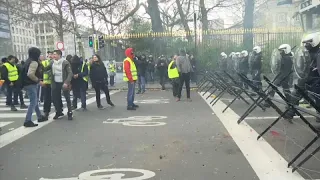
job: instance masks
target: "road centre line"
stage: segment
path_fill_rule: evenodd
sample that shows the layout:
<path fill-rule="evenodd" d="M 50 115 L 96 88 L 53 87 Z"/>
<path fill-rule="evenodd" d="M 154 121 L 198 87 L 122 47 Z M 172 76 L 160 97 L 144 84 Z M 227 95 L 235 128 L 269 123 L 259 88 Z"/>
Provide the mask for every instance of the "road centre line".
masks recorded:
<path fill-rule="evenodd" d="M 260 140 L 256 140 L 258 133 L 248 124 L 244 121 L 239 125 L 236 123 L 240 116 L 237 114 L 230 108 L 223 113 L 222 114 L 222 110 L 227 106 L 220 100 L 212 107 L 210 104 L 212 98 L 205 99 L 209 94 L 208 92 L 202 97 L 203 92 L 198 93 L 207 103 L 224 126 L 247 160 L 259 178 L 261 180 L 279 179 L 284 180 L 305 180 L 296 170 L 293 174 L 287 167 L 288 162 L 262 137 Z"/>
<path fill-rule="evenodd" d="M 51 113 L 49 117 L 49 120 L 45 122 L 39 123 L 37 127 L 29 128 L 22 126 L 14 130 L 4 134 L 0 136 L 0 149 L 5 146 L 27 135 L 49 124 L 54 121 L 53 118 L 55 114 L 56 113 Z M 96 100 L 96 96 L 86 100 L 87 105 L 94 103 Z M 110 95 L 120 92 L 119 90 L 115 91 L 110 91 Z M 64 108 L 64 113 L 67 114 L 67 108 Z M 101 94 L 101 99 L 105 97 L 105 94 Z M 77 107 L 81 107 L 81 102 L 79 102 Z M 24 115 L 25 117 L 25 114 Z"/>

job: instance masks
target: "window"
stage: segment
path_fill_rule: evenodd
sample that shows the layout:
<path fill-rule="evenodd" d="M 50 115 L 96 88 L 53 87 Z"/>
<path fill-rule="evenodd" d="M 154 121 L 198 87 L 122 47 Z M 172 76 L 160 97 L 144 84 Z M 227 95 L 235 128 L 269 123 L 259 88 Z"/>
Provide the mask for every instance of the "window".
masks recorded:
<path fill-rule="evenodd" d="M 14 27 L 10 28 L 12 29 L 12 33 L 15 33 L 15 28 Z"/>
<path fill-rule="evenodd" d="M 44 33 L 44 24 L 42 24 L 44 23 L 40 24 L 40 33 Z"/>

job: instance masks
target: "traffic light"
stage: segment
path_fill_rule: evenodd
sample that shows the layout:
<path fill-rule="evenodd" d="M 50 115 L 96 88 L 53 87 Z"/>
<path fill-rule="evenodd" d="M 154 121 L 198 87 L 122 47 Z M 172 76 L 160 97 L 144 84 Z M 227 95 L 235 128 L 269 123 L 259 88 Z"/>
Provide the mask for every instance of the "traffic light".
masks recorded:
<path fill-rule="evenodd" d="M 103 37 L 104 36 L 100 36 L 98 37 L 99 45 L 99 49 L 103 48 L 105 46 L 104 42 L 105 44 Z"/>
<path fill-rule="evenodd" d="M 89 47 L 93 47 L 93 37 L 91 36 L 89 36 Z"/>

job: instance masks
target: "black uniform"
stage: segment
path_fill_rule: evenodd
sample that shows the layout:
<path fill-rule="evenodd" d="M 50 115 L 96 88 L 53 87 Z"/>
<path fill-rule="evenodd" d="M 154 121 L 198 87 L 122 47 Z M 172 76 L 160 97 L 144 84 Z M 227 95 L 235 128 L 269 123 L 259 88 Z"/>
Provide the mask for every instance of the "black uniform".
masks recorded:
<path fill-rule="evenodd" d="M 228 59 L 226 58 L 222 58 L 218 61 L 218 65 L 219 71 L 224 72 L 222 71 L 227 71 L 228 65 Z"/>
<path fill-rule="evenodd" d="M 317 94 L 320 94 L 320 51 L 319 47 L 320 45 L 317 46 L 309 50 L 311 61 L 312 61 L 311 66 L 309 69 L 309 73 L 307 77 L 303 79 L 299 79 L 297 83 L 297 86 L 303 90 L 308 90 Z M 302 97 L 298 91 L 294 90 L 292 93 L 292 97 L 289 101 L 293 104 L 298 105 Z M 287 119 L 292 119 L 294 115 L 294 111 L 290 109 L 286 114 L 285 117 Z M 315 102 L 318 106 L 320 103 L 320 99 L 318 98 L 314 98 Z"/>
<path fill-rule="evenodd" d="M 165 79 L 167 75 L 167 64 L 165 59 L 163 58 L 162 58 L 160 59 L 159 60 L 157 64 L 157 68 L 159 75 L 160 80 L 160 84 L 162 88 L 163 91 L 165 88 Z"/>
<path fill-rule="evenodd" d="M 286 54 L 282 53 L 281 56 L 281 60 L 280 73 L 277 78 L 274 82 L 273 84 L 277 86 L 281 86 L 283 89 L 284 94 L 287 99 L 290 100 L 291 94 L 289 85 L 290 77 L 289 75 L 292 71 L 293 64 L 292 57 L 292 53 Z M 276 92 L 273 90 L 270 90 L 268 93 L 272 98 Z M 270 105 L 266 104 L 264 104 L 268 107 Z"/>
<path fill-rule="evenodd" d="M 251 65 L 251 73 L 253 84 L 260 89 L 262 88 L 261 77 L 262 61 L 262 55 L 261 51 L 260 53 L 253 52 L 253 55 Z"/>
<path fill-rule="evenodd" d="M 241 57 L 239 64 L 239 69 L 240 73 L 246 77 L 247 77 L 247 75 L 249 71 L 249 62 L 248 60 L 249 56 L 245 56 L 247 57 Z M 242 86 L 246 89 L 248 89 L 248 85 L 246 83 L 242 83 Z"/>

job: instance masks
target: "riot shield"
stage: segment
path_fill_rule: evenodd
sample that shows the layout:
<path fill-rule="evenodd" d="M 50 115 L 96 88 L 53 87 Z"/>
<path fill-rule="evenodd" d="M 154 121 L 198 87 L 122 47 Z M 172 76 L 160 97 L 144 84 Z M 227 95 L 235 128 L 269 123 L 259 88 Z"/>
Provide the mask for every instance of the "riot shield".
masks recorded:
<path fill-rule="evenodd" d="M 278 49 L 274 49 L 271 56 L 270 64 L 271 70 L 274 75 L 278 75 L 280 73 L 281 63 L 281 55 Z"/>
<path fill-rule="evenodd" d="M 252 69 L 252 65 L 254 64 L 253 60 L 254 62 L 254 56 L 252 52 L 251 53 L 250 51 L 248 60 L 249 66 L 249 71 L 253 70 Z"/>
<path fill-rule="evenodd" d="M 232 58 L 232 59 L 234 70 L 239 71 L 240 69 L 239 70 L 240 62 L 240 57 L 236 55 L 235 54 Z"/>
<path fill-rule="evenodd" d="M 303 47 L 299 47 L 295 52 L 295 56 L 293 58 L 293 63 L 294 69 L 296 74 L 299 79 L 304 79 L 308 77 L 309 73 L 310 66 L 311 64 L 311 60 L 309 52 Z"/>

